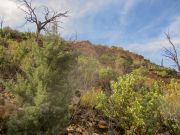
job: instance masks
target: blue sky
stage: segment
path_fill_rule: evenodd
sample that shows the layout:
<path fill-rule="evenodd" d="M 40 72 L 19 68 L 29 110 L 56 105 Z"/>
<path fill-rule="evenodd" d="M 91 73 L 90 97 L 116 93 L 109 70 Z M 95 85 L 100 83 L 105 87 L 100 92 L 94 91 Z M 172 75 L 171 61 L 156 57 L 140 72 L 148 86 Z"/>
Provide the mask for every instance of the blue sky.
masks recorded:
<path fill-rule="evenodd" d="M 94 43 L 98 44 L 113 45 L 117 46 L 122 47 L 131 51 L 136 52 L 145 56 L 145 58 L 149 59 L 158 64 L 162 63 L 161 62 L 162 56 L 162 49 L 164 46 L 168 46 L 168 42 L 166 42 L 165 35 L 162 33 L 169 31 L 172 36 L 172 40 L 174 36 L 174 42 L 177 43 L 177 47 L 179 45 L 180 31 L 180 0 L 134 0 L 129 1 L 130 6 L 124 9 L 120 0 L 112 0 L 112 2 L 102 8 L 95 13 L 88 13 L 84 16 L 75 21 L 75 25 L 80 26 L 83 30 L 79 32 L 77 31 L 79 40 L 89 40 Z M 165 59 L 165 65 L 170 66 L 173 64 Z"/>
<path fill-rule="evenodd" d="M 75 39 L 76 32 L 77 34 L 78 40 L 88 40 L 96 44 L 100 44 L 109 46 L 113 45 L 144 55 L 144 57 L 158 64 L 160 64 L 162 57 L 162 47 L 168 47 L 169 45 L 165 37 L 164 32 L 169 31 L 172 36 L 172 40 L 177 46 L 177 48 L 180 48 L 180 0 L 32 0 L 35 6 L 43 4 L 50 6 L 60 11 L 66 10 L 70 10 L 69 18 L 63 19 L 63 23 L 62 25 L 63 29 L 60 29 L 60 32 L 63 37 L 67 39 Z M 15 28 L 23 21 L 23 15 L 16 7 L 15 0 L 0 0 L 0 2 L 3 1 L 3 3 L 0 7 L 0 14 L 4 14 L 9 17 L 7 17 L 7 24 Z M 164 59 L 166 65 L 171 66 L 172 64 L 168 60 Z M 26 29 L 31 26 L 26 26 L 25 30 Z M 4 7 L 7 10 L 3 10 Z"/>

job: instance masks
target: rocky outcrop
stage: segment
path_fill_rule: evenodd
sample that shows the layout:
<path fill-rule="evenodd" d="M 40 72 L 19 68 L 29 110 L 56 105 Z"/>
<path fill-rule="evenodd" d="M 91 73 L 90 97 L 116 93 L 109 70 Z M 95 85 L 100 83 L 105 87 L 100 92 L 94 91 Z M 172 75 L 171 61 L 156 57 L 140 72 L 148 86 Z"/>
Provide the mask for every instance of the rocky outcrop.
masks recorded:
<path fill-rule="evenodd" d="M 108 134 L 114 135 L 118 135 L 122 133 L 123 132 L 116 124 L 111 121 L 106 117 L 99 111 L 93 108 L 90 108 L 79 106 L 74 110 L 74 112 L 69 125 L 67 128 L 68 135 L 110 135 Z M 110 130 L 113 129 L 115 130 Z"/>

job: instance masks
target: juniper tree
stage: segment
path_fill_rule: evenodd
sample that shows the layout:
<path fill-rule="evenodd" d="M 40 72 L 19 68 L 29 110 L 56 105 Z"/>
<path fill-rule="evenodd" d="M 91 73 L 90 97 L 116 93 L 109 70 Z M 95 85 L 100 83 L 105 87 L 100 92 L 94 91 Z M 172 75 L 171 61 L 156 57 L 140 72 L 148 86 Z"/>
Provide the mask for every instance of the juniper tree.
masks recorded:
<path fill-rule="evenodd" d="M 44 134 L 53 135 L 60 134 L 60 131 L 62 131 L 66 124 L 68 120 L 69 112 L 68 106 L 70 102 L 71 96 L 71 88 L 67 78 L 69 77 L 69 73 L 75 64 L 75 58 L 73 52 L 69 51 L 63 52 L 63 46 L 64 42 L 57 40 L 54 42 L 51 41 L 43 48 L 38 47 L 34 43 L 33 48 L 34 54 L 36 58 L 36 62 L 35 67 L 30 66 L 25 70 L 27 78 L 22 77 L 24 76 L 19 75 L 13 91 L 16 97 L 19 102 L 20 106 L 22 106 L 22 111 L 18 112 L 16 116 L 12 118 L 9 123 L 9 134 L 15 134 L 13 135 L 20 134 L 37 135 L 41 134 L 46 135 Z"/>

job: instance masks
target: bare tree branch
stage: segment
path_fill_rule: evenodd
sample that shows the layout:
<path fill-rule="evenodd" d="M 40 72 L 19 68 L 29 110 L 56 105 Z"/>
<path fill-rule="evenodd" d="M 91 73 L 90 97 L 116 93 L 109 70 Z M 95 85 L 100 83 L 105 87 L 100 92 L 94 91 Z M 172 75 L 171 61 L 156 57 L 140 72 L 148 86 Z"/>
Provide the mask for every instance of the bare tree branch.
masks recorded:
<path fill-rule="evenodd" d="M 43 6 L 36 8 L 38 7 L 33 7 L 32 5 L 32 1 L 30 0 L 31 1 L 25 0 L 18 0 L 18 1 L 20 4 L 19 8 L 25 13 L 25 20 L 26 20 L 25 24 L 29 22 L 30 23 L 32 23 L 36 25 L 36 40 L 39 46 L 40 44 L 38 43 L 40 39 L 40 35 L 41 31 L 46 29 L 47 24 L 51 23 L 56 21 L 57 23 L 61 21 L 57 19 L 60 19 L 64 17 L 68 17 L 67 15 L 69 11 L 66 11 L 62 13 L 54 11 L 55 10 L 50 10 L 50 8 L 45 6 Z M 41 14 L 44 15 L 40 17 L 39 14 L 38 10 L 36 10 L 40 8 L 42 8 Z"/>
<path fill-rule="evenodd" d="M 172 48 L 171 49 L 167 48 L 164 48 L 163 52 L 164 51 L 163 57 L 164 56 L 168 58 L 174 62 L 177 68 L 178 72 L 180 72 L 180 64 L 179 63 L 177 50 L 174 44 L 171 39 L 169 32 L 164 34 L 166 35 L 166 37 Z"/>
<path fill-rule="evenodd" d="M 4 16 L 1 16 L 0 19 L 0 29 L 2 35 L 3 33 L 3 28 L 4 20 Z"/>

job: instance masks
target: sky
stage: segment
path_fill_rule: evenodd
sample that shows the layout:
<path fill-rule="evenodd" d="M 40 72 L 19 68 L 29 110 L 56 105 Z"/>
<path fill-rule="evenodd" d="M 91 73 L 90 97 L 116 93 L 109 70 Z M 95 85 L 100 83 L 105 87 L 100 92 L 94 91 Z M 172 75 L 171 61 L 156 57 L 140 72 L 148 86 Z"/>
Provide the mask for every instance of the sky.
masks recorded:
<path fill-rule="evenodd" d="M 174 64 L 162 56 L 163 52 L 163 47 L 169 47 L 169 44 L 165 36 L 164 32 L 169 32 L 171 36 L 172 40 L 180 53 L 180 0 L 32 0 L 33 6 L 45 5 L 50 7 L 58 11 L 62 12 L 68 10 L 70 11 L 67 18 L 62 19 L 61 29 L 59 29 L 61 36 L 68 40 L 75 40 L 77 35 L 77 40 L 88 40 L 95 44 L 100 44 L 108 46 L 117 46 L 144 56 L 146 58 L 157 64 L 161 63 L 162 57 L 164 60 L 164 65 L 173 67 L 171 66 Z M 5 21 L 5 25 L 8 25 L 16 29 L 23 30 L 33 30 L 33 25 L 28 25 L 21 27 L 24 21 L 24 15 L 22 11 L 17 7 L 18 5 L 16 0 L 0 0 L 0 16 L 4 16 Z"/>

